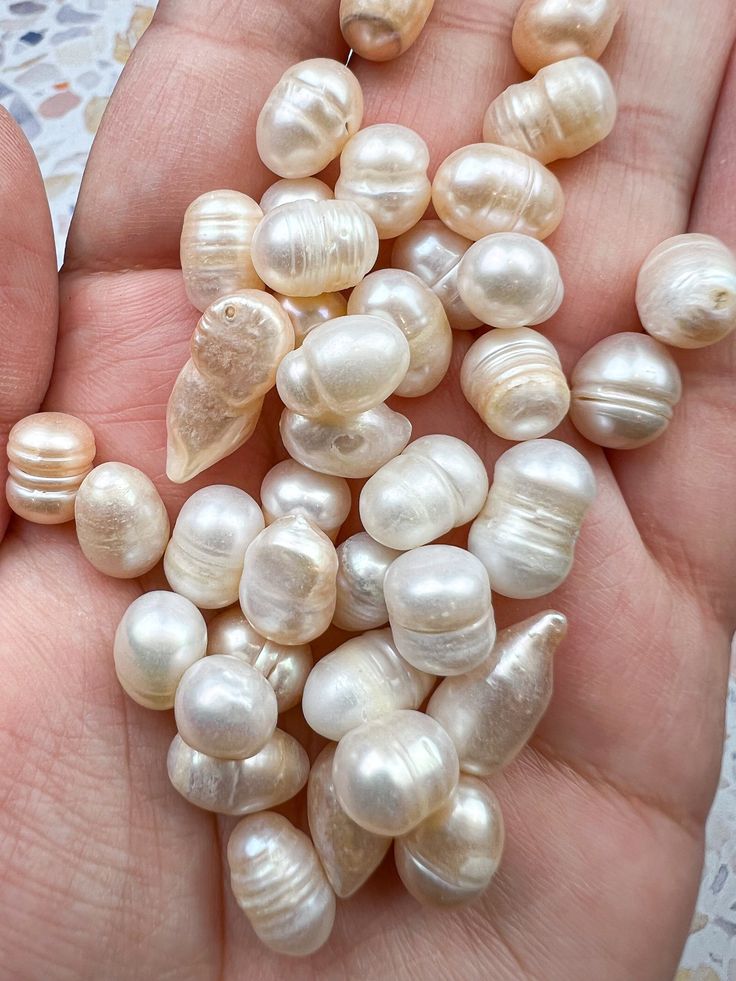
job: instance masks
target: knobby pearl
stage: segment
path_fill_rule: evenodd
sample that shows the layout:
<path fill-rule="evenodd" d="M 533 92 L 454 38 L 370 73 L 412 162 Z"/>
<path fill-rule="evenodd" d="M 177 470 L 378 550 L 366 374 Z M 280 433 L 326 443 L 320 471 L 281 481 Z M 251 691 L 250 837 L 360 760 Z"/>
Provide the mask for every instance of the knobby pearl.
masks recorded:
<path fill-rule="evenodd" d="M 517 14 L 512 31 L 512 44 L 517 58 L 522 66 L 533 75 L 546 66 L 556 62 L 576 56 L 585 56 L 598 60 L 608 44 L 621 13 L 621 0 L 524 0 Z"/>
<path fill-rule="evenodd" d="M 361 532 L 347 539 L 338 546 L 337 600 L 333 623 L 341 629 L 351 631 L 363 631 L 379 627 L 388 622 L 388 612 L 385 604 L 383 587 L 386 573 L 390 565 L 400 552 L 376 542 L 366 532 Z"/>
<path fill-rule="evenodd" d="M 340 0 L 340 27 L 346 43 L 360 56 L 372 61 L 387 61 L 398 57 L 414 43 L 421 32 L 433 8 L 434 0 Z"/>
<path fill-rule="evenodd" d="M 302 514 L 334 541 L 350 511 L 352 502 L 349 486 L 344 478 L 318 473 L 292 460 L 287 460 L 278 464 L 267 473 L 262 483 L 260 496 L 267 525 L 286 515 Z"/>
<path fill-rule="evenodd" d="M 323 293 L 313 297 L 291 297 L 276 293 L 275 297 L 290 317 L 294 330 L 296 347 L 300 346 L 309 332 L 315 328 L 329 321 L 347 314 L 347 301 L 341 292 L 332 293 Z"/>
<path fill-rule="evenodd" d="M 261 211 L 265 214 L 284 204 L 302 200 L 320 201 L 333 199 L 334 195 L 332 189 L 324 182 L 314 177 L 292 179 L 281 179 L 270 186 L 264 193 L 260 202 Z"/>

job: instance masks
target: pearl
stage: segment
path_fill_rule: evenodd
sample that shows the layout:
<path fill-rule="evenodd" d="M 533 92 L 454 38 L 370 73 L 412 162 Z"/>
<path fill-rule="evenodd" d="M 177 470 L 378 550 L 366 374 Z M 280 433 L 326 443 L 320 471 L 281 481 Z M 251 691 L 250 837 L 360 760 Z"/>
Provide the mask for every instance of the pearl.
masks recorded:
<path fill-rule="evenodd" d="M 385 577 L 384 594 L 395 645 L 402 657 L 416 668 L 432 675 L 462 675 L 487 659 L 494 645 L 496 632 L 488 575 L 482 563 L 474 556 L 463 549 L 447 545 L 428 545 L 406 552 L 395 559 Z"/>
<path fill-rule="evenodd" d="M 256 142 L 259 155 L 265 166 L 283 178 L 305 178 L 318 173 L 338 156 L 346 142 L 360 127 L 363 114 L 363 98 L 360 84 L 352 72 L 339 62 L 326 58 L 315 58 L 297 63 L 286 70 L 269 95 L 258 118 L 256 128 Z"/>
<path fill-rule="evenodd" d="M 333 779 L 336 794 L 341 807 L 360 826 L 376 834 L 398 836 L 408 832 L 449 799 L 458 782 L 459 768 L 457 754 L 447 733 L 430 717 L 417 711 L 401 710 L 353 729 L 342 738 L 336 750 L 333 767 Z"/>
<path fill-rule="evenodd" d="M 207 627 L 200 611 L 187 598 L 165 591 L 152 591 L 139 596 L 126 610 L 116 629 L 113 646 L 113 655 L 116 674 L 123 689 L 137 703 L 147 708 L 165 710 L 173 707 L 177 685 L 187 669 L 204 657 L 207 643 Z"/>
<path fill-rule="evenodd" d="M 82 482 L 91 469 L 96 451 L 94 434 L 87 424 L 74 416 L 55 412 L 42 412 L 25 417 L 17 422 L 10 431 L 7 442 L 8 472 L 6 495 L 9 506 L 20 517 L 38 524 L 57 524 L 73 520 L 76 494 Z"/>
<path fill-rule="evenodd" d="M 674 408 L 681 398 L 682 386 L 678 367 L 666 347 L 644 333 L 622 332 L 605 338 L 583 355 L 576 365 L 571 377 L 572 399 L 570 413 L 573 424 L 586 438 L 599 445 L 615 449 L 632 449 L 646 445 L 660 436 L 667 428 L 672 418 Z"/>
<path fill-rule="evenodd" d="M 534 330 L 522 327 L 515 329 L 491 330 L 476 341 L 466 353 L 461 370 L 461 388 L 467 400 L 492 432 L 505 439 L 521 441 L 544 436 L 556 428 L 566 416 L 570 405 L 570 393 L 556 349 L 549 340 Z"/>
<path fill-rule="evenodd" d="M 719 342 L 736 329 L 736 256 L 725 244 L 712 236 L 690 233 L 668 239 L 655 248 L 645 260 L 638 277 L 636 299 L 639 315 L 645 330 L 662 343 L 685 349 L 701 348 Z"/>
<path fill-rule="evenodd" d="M 422 30 L 433 8 L 434 0 L 340 0 L 340 27 L 346 43 L 360 56 L 372 61 L 387 61 L 398 57 L 415 42 Z"/>
<path fill-rule="evenodd" d="M 275 297 L 290 317 L 295 332 L 295 346 L 300 347 L 308 333 L 316 327 L 347 314 L 347 301 L 341 292 L 332 293 L 323 293 L 313 297 L 291 297 L 276 293 Z"/>
<path fill-rule="evenodd" d="M 501 455 L 496 463 L 493 480 L 486 504 L 470 529 L 468 547 L 484 564 L 488 572 L 492 590 L 510 598 L 529 599 L 546 595 L 564 582 L 572 568 L 575 546 L 585 513 L 596 496 L 596 482 L 592 469 L 584 457 L 568 444 L 553 439 L 541 439 L 518 444 Z"/>
<path fill-rule="evenodd" d="M 512 31 L 512 44 L 517 58 L 522 66 L 533 75 L 546 66 L 556 62 L 576 56 L 585 56 L 595 59 L 600 57 L 610 41 L 615 26 L 621 14 L 620 0 L 524 0 L 517 14 Z"/>
<path fill-rule="evenodd" d="M 488 490 L 488 477 L 482 460 L 472 448 L 457 438 L 444 435 L 433 435 L 420 438 L 409 445 L 403 453 L 387 463 L 366 483 L 361 491 L 359 508 L 362 524 L 371 537 L 390 548 L 406 550 L 426 544 L 473 519 L 483 506 Z"/>
<path fill-rule="evenodd" d="M 500 632 L 492 656 L 487 663 L 464 676 L 445 679 L 434 692 L 427 709 L 428 714 L 439 722 L 456 746 L 462 772 L 483 776 L 497 772 L 510 763 L 528 742 L 547 708 L 552 694 L 552 667 L 553 655 L 566 634 L 567 621 L 563 614 L 546 610 Z"/>
<path fill-rule="evenodd" d="M 265 214 L 284 204 L 302 200 L 319 201 L 333 199 L 334 195 L 332 190 L 325 182 L 314 177 L 287 179 L 278 180 L 265 191 L 260 202 L 261 211 Z"/>
<path fill-rule="evenodd" d="M 351 631 L 363 631 L 379 627 L 388 622 L 388 612 L 385 604 L 383 587 L 386 573 L 392 561 L 401 553 L 376 542 L 364 531 L 347 539 L 338 546 L 337 600 L 333 623 L 340 629 Z"/>
<path fill-rule="evenodd" d="M 352 503 L 349 486 L 344 478 L 318 473 L 292 460 L 287 460 L 278 464 L 267 473 L 261 485 L 261 501 L 267 525 L 273 523 L 276 519 L 292 514 L 302 514 L 334 541 L 350 511 Z"/>
<path fill-rule="evenodd" d="M 608 74 L 597 62 L 585 57 L 573 57 L 549 65 L 541 69 L 533 79 L 510 86 L 491 103 L 484 118 L 483 139 L 490 143 L 511 146 L 528 154 L 543 163 L 579 155 L 607 137 L 613 128 L 617 111 L 617 99 Z"/>
<path fill-rule="evenodd" d="M 88 474 L 78 490 L 75 505 L 76 530 L 80 547 L 87 560 L 99 571 L 111 577 L 126 579 L 136 578 L 153 568 L 160 560 L 168 543 L 170 526 L 165 506 L 151 480 L 137 468 L 121 463 L 111 462 L 99 465 Z"/>

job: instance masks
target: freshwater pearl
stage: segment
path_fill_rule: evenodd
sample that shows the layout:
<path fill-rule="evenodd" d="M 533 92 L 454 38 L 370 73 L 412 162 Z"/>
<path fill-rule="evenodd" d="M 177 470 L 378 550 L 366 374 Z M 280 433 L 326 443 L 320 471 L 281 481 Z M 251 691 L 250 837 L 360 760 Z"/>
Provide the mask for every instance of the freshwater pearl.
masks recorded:
<path fill-rule="evenodd" d="M 514 759 L 531 737 L 547 707 L 552 693 L 552 663 L 554 653 L 566 634 L 567 620 L 562 613 L 546 610 L 500 632 L 491 659 L 467 675 L 444 680 L 434 692 L 427 709 L 428 714 L 438 721 L 451 738 L 457 750 L 462 772 L 483 776 L 499 771 Z"/>
<path fill-rule="evenodd" d="M 395 645 L 402 657 L 416 668 L 434 675 L 462 675 L 487 659 L 494 645 L 496 632 L 488 575 L 482 563 L 466 550 L 448 545 L 429 545 L 414 549 L 397 557 L 387 571 L 384 584 L 384 594 Z"/>
<path fill-rule="evenodd" d="M 377 720 L 368 722 L 348 732 L 338 744 L 333 765 L 333 779 L 336 794 L 341 807 L 358 825 L 375 834 L 397 836 L 408 832 L 449 799 L 458 782 L 459 765 L 456 751 L 447 733 L 430 717 L 417 711 L 401 710 Z"/>
<path fill-rule="evenodd" d="M 610 41 L 615 26 L 621 14 L 620 0 L 524 0 L 515 19 L 512 35 L 512 45 L 518 61 L 532 76 L 547 65 L 576 56 L 585 56 L 595 59 L 600 57 Z"/>
<path fill-rule="evenodd" d="M 347 314 L 347 301 L 341 292 L 319 294 L 313 297 L 292 297 L 277 293 L 275 297 L 290 317 L 294 330 L 296 347 L 300 346 L 309 332 L 315 328 L 329 321 Z"/>
<path fill-rule="evenodd" d="M 354 288 L 348 302 L 348 314 L 362 314 L 382 318 L 397 326 L 403 333 L 408 341 L 410 356 L 409 366 L 402 381 L 395 389 L 395 394 L 404 397 L 418 397 L 433 391 L 446 375 L 452 354 L 452 332 L 441 301 L 417 276 L 403 270 L 385 269 L 370 274 Z"/>
<path fill-rule="evenodd" d="M 564 582 L 572 568 L 575 546 L 585 513 L 596 496 L 596 482 L 592 469 L 584 457 L 568 444 L 553 439 L 541 439 L 518 444 L 501 455 L 496 462 L 493 480 L 486 504 L 470 528 L 468 547 L 484 564 L 488 572 L 492 590 L 510 598 L 529 599 L 546 595 Z"/>
<path fill-rule="evenodd" d="M 736 327 L 736 256 L 724 243 L 711 236 L 691 233 L 673 237 L 663 242 L 650 253 L 640 270 L 637 283 L 636 302 L 641 322 L 648 333 L 665 344 L 688 349 L 705 347 L 725 339 Z"/>
<path fill-rule="evenodd" d="M 611 335 L 598 343 L 581 357 L 574 369 L 571 378 L 572 397 L 570 415 L 575 427 L 589 440 L 599 445 L 614 449 L 631 449 L 643 446 L 658 438 L 667 428 L 672 418 L 674 408 L 681 398 L 682 386 L 679 370 L 668 349 L 646 334 L 625 332 Z"/>
<path fill-rule="evenodd" d="M 290 296 L 313 296 L 325 292 L 334 292 L 353 287 L 365 276 L 375 263 L 378 253 L 378 236 L 373 220 L 353 201 L 316 201 L 302 200 L 283 205 L 265 216 L 253 238 L 253 262 L 264 281 L 273 291 Z"/>
<path fill-rule="evenodd" d="M 287 179 L 278 180 L 265 191 L 260 202 L 261 211 L 265 214 L 284 204 L 302 200 L 320 201 L 333 199 L 334 195 L 332 190 L 325 182 L 314 177 Z"/>
<path fill-rule="evenodd" d="M 461 297 L 473 314 L 487 324 L 501 328 L 515 328 L 542 323 L 552 317 L 560 307 L 565 292 L 556 259 L 546 245 L 529 236 L 516 233 L 500 233 L 487 236 L 470 247 L 460 262 L 458 272 L 458 286 Z"/>
<path fill-rule="evenodd" d="M 204 656 L 207 642 L 207 627 L 200 611 L 187 598 L 165 591 L 152 591 L 139 596 L 126 610 L 116 629 L 113 646 L 113 656 L 116 673 L 121 686 L 132 699 L 146 708 L 165 710 L 173 707 L 177 685 L 186 670 Z"/>
<path fill-rule="evenodd" d="M 403 453 L 383 466 L 364 486 L 360 495 L 360 517 L 365 529 L 374 539 L 391 548 L 406 550 L 426 544 L 475 518 L 483 505 L 488 491 L 488 477 L 481 458 L 469 445 L 454 437 L 443 435 L 424 436 L 410 444 Z"/>
<path fill-rule="evenodd" d="M 359 532 L 338 545 L 337 600 L 333 623 L 341 629 L 351 631 L 363 631 L 379 627 L 388 622 L 388 613 L 384 598 L 383 586 L 386 573 L 392 561 L 402 553 L 376 542 L 366 532 Z"/>
<path fill-rule="evenodd" d="M 266 523 L 270 524 L 277 519 L 290 514 L 302 514 L 334 541 L 350 511 L 352 502 L 349 486 L 344 478 L 318 473 L 292 460 L 286 460 L 273 467 L 266 475 L 262 483 L 260 495 Z"/>
<path fill-rule="evenodd" d="M 261 289 L 263 284 L 255 270 L 251 258 L 251 241 L 255 230 L 263 216 L 262 210 L 252 198 L 235 190 L 215 190 L 203 194 L 191 203 L 185 213 L 180 246 L 180 259 L 186 293 L 193 306 L 202 311 L 221 296 L 243 289 Z"/>
<path fill-rule="evenodd" d="M 238 488 L 226 485 L 212 485 L 195 492 L 184 504 L 176 521 L 172 535 L 164 556 L 164 572 L 171 588 L 202 608 L 215 609 L 226 607 L 237 601 L 245 553 L 248 546 L 265 526 L 263 514 L 252 497 Z"/>
<path fill-rule="evenodd" d="M 371 61 L 387 61 L 398 57 L 414 43 L 421 32 L 433 8 L 434 0 L 340 0 L 340 27 L 346 43 L 360 56 Z"/>
<path fill-rule="evenodd" d="M 363 112 L 363 98 L 360 84 L 352 72 L 341 63 L 329 58 L 315 58 L 297 63 L 286 70 L 269 95 L 258 117 L 256 128 L 256 143 L 260 158 L 267 167 L 282 178 L 304 178 L 318 173 L 337 157 L 347 141 L 360 128 Z"/>
<path fill-rule="evenodd" d="M 305 956 L 313 953 L 327 941 L 333 927 L 336 905 L 335 896 L 322 869 L 314 847 L 306 835 L 292 826 L 286 818 L 277 813 L 267 812 L 248 817 L 238 823 L 230 836 L 227 853 L 233 895 L 261 942 L 277 953 L 294 956 Z"/>
<path fill-rule="evenodd" d="M 38 524 L 56 524 L 71 521 L 74 517 L 74 505 L 77 492 L 82 482 L 91 469 L 96 451 L 94 434 L 87 424 L 73 416 L 56 412 L 42 412 L 25 417 L 15 424 L 9 433 L 7 442 L 8 472 L 6 495 L 9 506 L 20 517 Z"/>
<path fill-rule="evenodd" d="M 566 416 L 570 405 L 570 393 L 557 351 L 549 340 L 534 330 L 523 328 L 491 330 L 478 339 L 468 350 L 463 361 L 460 379 L 462 390 L 467 400 L 492 432 L 505 439 L 519 441 L 542 437 L 556 428 Z"/>
<path fill-rule="evenodd" d="M 152 569 L 160 560 L 168 543 L 170 526 L 165 506 L 151 480 L 137 468 L 121 463 L 111 462 L 99 465 L 88 474 L 78 490 L 75 503 L 76 530 L 80 547 L 87 560 L 99 571 L 111 577 L 126 579 L 135 578 Z"/>
<path fill-rule="evenodd" d="M 483 138 L 486 142 L 514 147 L 544 163 L 579 155 L 607 137 L 613 128 L 617 111 L 616 96 L 608 74 L 597 62 L 585 57 L 573 57 L 548 65 L 531 80 L 511 85 L 491 103 L 485 115 L 483 126 Z"/>

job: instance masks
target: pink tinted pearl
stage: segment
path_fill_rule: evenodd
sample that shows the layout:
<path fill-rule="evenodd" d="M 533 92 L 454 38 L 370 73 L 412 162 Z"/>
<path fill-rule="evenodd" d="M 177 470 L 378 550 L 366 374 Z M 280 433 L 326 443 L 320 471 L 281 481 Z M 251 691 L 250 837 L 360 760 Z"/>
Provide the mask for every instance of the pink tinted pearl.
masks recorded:
<path fill-rule="evenodd" d="M 621 0 L 524 0 L 518 12 L 513 26 L 512 41 L 515 54 L 521 65 L 532 75 L 547 65 L 575 56 L 586 56 L 593 59 L 599 59 L 608 44 L 621 13 Z"/>

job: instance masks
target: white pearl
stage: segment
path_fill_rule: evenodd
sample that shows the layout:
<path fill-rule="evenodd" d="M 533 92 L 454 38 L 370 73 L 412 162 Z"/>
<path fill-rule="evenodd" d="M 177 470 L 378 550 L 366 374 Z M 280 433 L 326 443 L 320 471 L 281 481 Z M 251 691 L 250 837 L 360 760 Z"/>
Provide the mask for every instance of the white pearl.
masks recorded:
<path fill-rule="evenodd" d="M 368 60 L 380 62 L 395 59 L 414 43 L 421 32 L 433 8 L 434 0 L 340 0 L 340 27 L 346 43 L 359 55 Z"/>
<path fill-rule="evenodd" d="M 309 332 L 316 327 L 347 314 L 347 301 L 341 292 L 319 294 L 313 297 L 291 297 L 276 293 L 275 297 L 290 317 L 295 332 L 295 347 L 300 346 Z"/>
<path fill-rule="evenodd" d="M 273 467 L 266 475 L 262 483 L 260 495 L 266 523 L 270 524 L 277 519 L 290 514 L 302 514 L 334 541 L 350 511 L 352 502 L 349 486 L 344 478 L 318 473 L 292 460 L 286 460 Z"/>
<path fill-rule="evenodd" d="M 341 629 L 351 631 L 363 631 L 379 627 L 388 622 L 388 613 L 384 598 L 383 586 L 386 573 L 392 561 L 402 553 L 376 542 L 366 532 L 361 532 L 347 539 L 338 546 L 337 600 L 333 623 Z"/>
<path fill-rule="evenodd" d="M 599 58 L 609 43 L 615 26 L 621 14 L 621 0 L 524 0 L 516 16 L 512 34 L 512 42 L 515 54 L 521 65 L 532 75 L 547 65 L 575 56 L 585 56 L 595 59 Z"/>
<path fill-rule="evenodd" d="M 324 182 L 314 177 L 286 179 L 278 180 L 265 191 L 260 202 L 261 211 L 265 214 L 284 204 L 302 200 L 320 201 L 333 199 L 334 195 L 332 189 Z"/>

